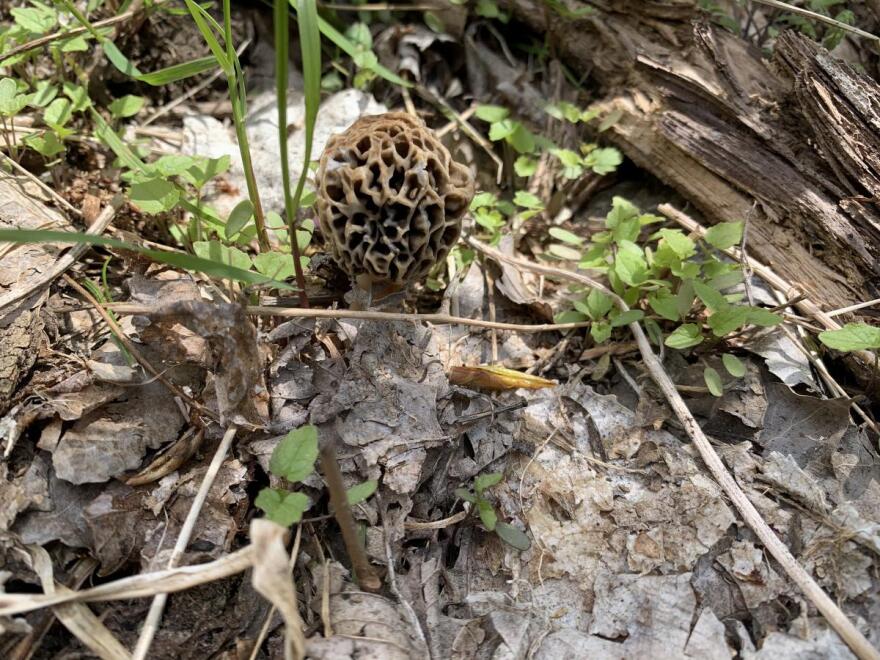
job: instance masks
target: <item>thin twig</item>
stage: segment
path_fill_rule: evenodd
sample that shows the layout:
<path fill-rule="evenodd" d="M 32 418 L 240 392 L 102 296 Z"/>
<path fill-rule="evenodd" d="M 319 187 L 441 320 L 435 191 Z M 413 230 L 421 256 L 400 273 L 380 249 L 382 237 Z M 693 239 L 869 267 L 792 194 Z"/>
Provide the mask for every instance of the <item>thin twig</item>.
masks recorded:
<path fill-rule="evenodd" d="M 443 314 L 413 314 L 370 311 L 262 306 L 247 306 L 244 311 L 250 315 L 289 318 L 338 318 L 368 320 L 426 322 L 437 324 L 458 324 L 476 327 L 521 332 L 544 332 L 590 327 L 590 322 L 551 324 L 516 324 L 486 321 Z M 161 313 L 161 306 L 124 303 L 107 303 L 103 306 L 119 314 L 151 315 Z"/>
<path fill-rule="evenodd" d="M 880 305 L 880 298 L 876 298 L 868 301 L 852 305 L 827 312 L 827 316 L 833 317 L 852 312 L 862 309 L 878 305 Z"/>
<path fill-rule="evenodd" d="M 874 40 L 880 41 L 880 37 L 855 27 L 821 14 L 777 0 L 752 0 L 755 2 L 804 16 L 811 19 L 828 24 L 836 28 Z"/>
<path fill-rule="evenodd" d="M 5 295 L 0 297 L 0 310 L 14 303 L 27 297 L 32 293 L 48 285 L 68 269 L 87 251 L 93 246 L 82 243 L 74 245 L 47 270 L 22 287 L 14 289 Z M 122 204 L 122 197 L 116 197 L 99 215 L 86 231 L 87 234 L 96 235 L 101 235 L 106 229 Z"/>
<path fill-rule="evenodd" d="M 201 484 L 179 533 L 178 537 L 167 564 L 166 569 L 172 569 L 176 567 L 189 542 L 195 527 L 196 522 L 210 490 L 228 453 L 237 430 L 236 425 L 231 425 L 227 430 L 216 451 Z M 168 593 L 159 593 L 154 598 L 139 637 L 132 656 L 132 660 L 143 660 L 147 657 L 151 645 L 160 624 L 168 597 Z"/>
<path fill-rule="evenodd" d="M 361 589 L 371 592 L 377 592 L 381 587 L 382 582 L 371 565 L 359 540 L 353 515 L 351 511 L 332 440 L 328 439 L 323 445 L 320 452 L 321 466 L 330 496 L 330 501 L 344 541 L 355 575 L 356 581 Z"/>
<path fill-rule="evenodd" d="M 675 385 L 654 353 L 647 337 L 638 321 L 629 325 L 638 344 L 644 364 L 688 434 L 710 472 L 747 523 L 770 553 L 858 657 L 863 659 L 880 660 L 880 654 L 798 562 L 786 546 L 764 520 L 729 472 L 676 389 Z M 630 308 L 621 298 L 594 280 L 582 274 L 542 265 L 507 255 L 472 238 L 466 240 L 473 247 L 499 261 L 503 261 L 523 269 L 558 277 L 596 288 L 610 297 L 623 312 Z"/>

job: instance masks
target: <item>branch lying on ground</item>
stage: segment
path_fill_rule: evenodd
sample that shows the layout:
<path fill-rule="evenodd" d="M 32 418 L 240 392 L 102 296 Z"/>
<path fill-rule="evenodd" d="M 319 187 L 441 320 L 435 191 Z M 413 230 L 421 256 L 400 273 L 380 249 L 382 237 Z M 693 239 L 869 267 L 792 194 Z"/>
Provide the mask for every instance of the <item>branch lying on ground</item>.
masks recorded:
<path fill-rule="evenodd" d="M 806 571 L 800 565 L 785 545 L 770 528 L 728 471 L 681 396 L 652 349 L 645 333 L 637 321 L 628 325 L 636 339 L 643 360 L 652 378 L 661 390 L 670 406 L 694 443 L 709 471 L 739 512 L 743 519 L 755 533 L 770 553 L 859 658 L 880 660 L 880 654 Z M 542 265 L 523 259 L 506 255 L 472 238 L 466 239 L 469 245 L 496 260 L 507 263 L 522 269 L 572 281 L 594 288 L 611 297 L 622 311 L 630 309 L 622 299 L 600 283 L 582 274 Z"/>
<path fill-rule="evenodd" d="M 478 320 L 444 314 L 415 314 L 366 311 L 260 306 L 246 306 L 245 312 L 252 315 L 291 318 L 322 318 L 425 322 L 437 324 L 458 324 L 476 327 L 522 332 L 538 332 L 568 330 L 578 328 L 588 328 L 591 324 L 586 322 L 551 324 L 515 324 Z M 124 303 L 108 303 L 103 306 L 118 314 L 161 315 L 162 307 L 146 305 Z"/>

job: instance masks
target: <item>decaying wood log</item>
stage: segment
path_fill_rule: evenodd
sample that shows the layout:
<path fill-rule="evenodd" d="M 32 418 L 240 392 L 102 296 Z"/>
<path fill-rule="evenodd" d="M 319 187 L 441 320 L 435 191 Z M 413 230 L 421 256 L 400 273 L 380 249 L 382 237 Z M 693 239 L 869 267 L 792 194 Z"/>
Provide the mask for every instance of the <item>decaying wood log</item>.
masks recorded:
<path fill-rule="evenodd" d="M 711 223 L 748 219 L 748 251 L 791 281 L 800 283 L 811 298 L 829 310 L 878 297 L 880 282 L 880 86 L 798 33 L 785 33 L 776 40 L 772 58 L 768 60 L 751 44 L 706 22 L 693 0 L 594 1 L 587 3 L 594 11 L 580 19 L 563 18 L 535 0 L 508 0 L 516 17 L 549 36 L 561 56 L 580 71 L 590 71 L 606 94 L 602 107 L 620 113 L 620 120 L 606 133 L 633 162 L 681 192 Z"/>

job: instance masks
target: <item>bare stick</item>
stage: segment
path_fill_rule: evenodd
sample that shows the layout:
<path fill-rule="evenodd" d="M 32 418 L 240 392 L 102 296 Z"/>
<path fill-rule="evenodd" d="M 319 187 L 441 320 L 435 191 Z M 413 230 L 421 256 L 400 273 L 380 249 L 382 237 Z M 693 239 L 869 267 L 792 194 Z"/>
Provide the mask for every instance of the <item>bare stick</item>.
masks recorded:
<path fill-rule="evenodd" d="M 188 544 L 193 533 L 196 522 L 210 490 L 228 453 L 237 430 L 236 425 L 231 425 L 227 430 L 217 449 L 193 501 L 179 534 L 166 568 L 171 569 L 176 567 Z M 151 645 L 160 624 L 165 606 L 168 598 L 168 593 L 159 593 L 154 598 L 132 656 L 132 660 L 143 660 L 147 657 Z"/>
<path fill-rule="evenodd" d="M 754 0 L 755 2 L 804 16 L 813 20 L 825 23 L 839 29 L 864 37 L 874 40 L 880 40 L 880 37 L 855 27 L 821 14 L 777 0 Z"/>
<path fill-rule="evenodd" d="M 796 560 L 789 550 L 770 528 L 730 474 L 687 406 L 652 349 L 649 341 L 638 321 L 629 325 L 638 345 L 644 364 L 695 445 L 710 472 L 739 512 L 742 518 L 755 533 L 770 553 L 860 659 L 880 660 L 880 654 Z M 496 260 L 506 262 L 523 269 L 554 276 L 594 287 L 611 296 L 622 311 L 630 309 L 621 298 L 591 278 L 577 273 L 534 263 L 527 260 L 507 255 L 470 237 L 466 242 Z"/>
<path fill-rule="evenodd" d="M 46 271 L 25 286 L 11 291 L 7 294 L 0 297 L 0 310 L 28 296 L 33 292 L 47 286 L 75 263 L 92 246 L 82 243 L 74 245 L 63 255 Z M 121 198 L 115 198 L 99 215 L 87 230 L 86 234 L 99 235 L 103 233 L 114 217 L 116 212 L 122 203 Z"/>
<path fill-rule="evenodd" d="M 377 592 L 381 586 L 381 581 L 370 564 L 358 537 L 354 518 L 351 511 L 332 440 L 331 438 L 324 442 L 320 452 L 322 470 L 329 490 L 331 504 L 342 534 L 343 540 L 353 567 L 358 585 L 366 591 Z"/>
<path fill-rule="evenodd" d="M 471 319 L 444 314 L 412 314 L 369 311 L 263 306 L 247 306 L 245 310 L 247 314 L 262 316 L 273 316 L 287 318 L 338 318 L 366 320 L 428 322 L 438 324 L 458 324 L 484 328 L 522 332 L 539 332 L 565 330 L 590 327 L 590 322 L 551 324 L 514 324 Z M 162 306 L 155 306 L 125 303 L 106 303 L 104 307 L 120 314 L 161 315 Z"/>

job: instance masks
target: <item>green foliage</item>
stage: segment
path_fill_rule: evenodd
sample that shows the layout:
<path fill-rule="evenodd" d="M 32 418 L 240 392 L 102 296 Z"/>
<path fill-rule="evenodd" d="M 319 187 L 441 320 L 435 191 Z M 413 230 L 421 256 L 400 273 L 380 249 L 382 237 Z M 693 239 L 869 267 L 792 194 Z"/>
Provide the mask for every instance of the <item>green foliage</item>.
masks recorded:
<path fill-rule="evenodd" d="M 880 327 L 871 326 L 863 323 L 849 323 L 839 330 L 825 331 L 818 335 L 820 341 L 826 346 L 835 350 L 846 352 L 862 350 L 869 350 L 880 349 Z"/>
<path fill-rule="evenodd" d="M 301 483 L 314 473 L 318 452 L 318 435 L 317 426 L 305 425 L 288 433 L 276 446 L 270 459 L 269 469 L 272 474 L 282 478 L 293 484 Z M 267 487 L 262 489 L 254 502 L 256 506 L 265 512 L 267 518 L 287 527 L 300 521 L 304 512 L 311 506 L 311 502 L 305 494 L 284 489 Z M 353 505 L 365 501 L 377 490 L 378 482 L 374 480 L 369 480 L 351 487 L 346 493 L 348 504 Z"/>
<path fill-rule="evenodd" d="M 302 481 L 314 471 L 314 465 L 318 455 L 318 439 L 317 426 L 307 425 L 288 433 L 275 448 L 270 459 L 269 469 L 274 474 L 293 482 Z"/>
<path fill-rule="evenodd" d="M 723 261 L 711 248 L 726 249 L 742 239 L 742 222 L 723 223 L 710 229 L 702 246 L 679 229 L 664 227 L 646 236 L 645 229 L 663 220 L 656 216 L 643 213 L 627 200 L 616 196 L 605 219 L 605 230 L 594 234 L 589 243 L 571 232 L 558 227 L 550 228 L 549 233 L 554 240 L 548 247 L 548 256 L 577 263 L 579 267 L 606 275 L 612 290 L 634 309 L 621 313 L 609 297 L 593 289 L 574 289 L 581 296 L 572 301 L 573 308 L 556 316 L 556 322 L 591 322 L 591 336 L 597 344 L 607 341 L 616 329 L 644 319 L 652 322 L 657 334 L 655 339 L 674 349 L 685 350 L 698 346 L 708 339 L 707 330 L 716 338 L 723 337 L 748 325 L 770 326 L 782 321 L 779 316 L 764 309 L 737 304 L 738 296 L 726 295 L 723 290 L 742 281 L 738 264 Z M 644 314 L 649 309 L 662 321 L 676 324 L 664 339 L 656 319 L 647 319 Z M 735 356 L 726 356 L 725 366 L 732 375 L 745 370 Z"/>
<path fill-rule="evenodd" d="M 520 550 L 527 550 L 530 546 L 530 540 L 521 530 L 507 523 L 498 520 L 498 516 L 493 504 L 486 496 L 486 491 L 501 482 L 503 475 L 499 473 L 487 473 L 476 476 L 473 483 L 473 489 L 459 488 L 455 490 L 455 494 L 460 498 L 472 504 L 486 530 L 497 534 L 501 540 Z"/>

